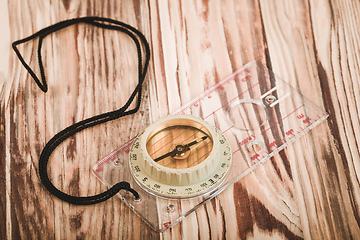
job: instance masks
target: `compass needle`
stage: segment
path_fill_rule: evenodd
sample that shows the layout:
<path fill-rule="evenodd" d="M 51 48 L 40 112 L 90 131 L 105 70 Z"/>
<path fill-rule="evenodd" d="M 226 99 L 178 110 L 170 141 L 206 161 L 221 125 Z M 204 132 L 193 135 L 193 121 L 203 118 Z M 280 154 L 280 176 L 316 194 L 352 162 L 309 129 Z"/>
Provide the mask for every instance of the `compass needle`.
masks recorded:
<path fill-rule="evenodd" d="M 185 159 L 181 157 L 186 153 L 186 152 L 190 150 L 190 147 L 194 145 L 203 141 L 209 137 L 207 136 L 203 136 L 203 137 L 195 139 L 195 140 L 187 144 L 183 145 L 177 145 L 174 150 L 171 151 L 161 156 L 154 159 L 155 162 L 157 162 L 164 159 L 168 157 L 173 157 L 178 156 L 180 157 L 175 159 Z"/>

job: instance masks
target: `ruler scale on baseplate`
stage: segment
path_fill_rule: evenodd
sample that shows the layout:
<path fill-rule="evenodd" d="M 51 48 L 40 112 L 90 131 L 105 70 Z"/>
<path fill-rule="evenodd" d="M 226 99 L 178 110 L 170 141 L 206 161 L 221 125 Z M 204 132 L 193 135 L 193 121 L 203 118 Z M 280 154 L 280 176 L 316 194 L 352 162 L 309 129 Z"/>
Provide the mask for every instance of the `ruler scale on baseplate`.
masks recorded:
<path fill-rule="evenodd" d="M 291 144 L 327 118 L 328 114 L 305 98 L 301 94 L 278 78 L 270 70 L 255 61 L 248 64 L 174 112 L 175 118 L 182 116 L 195 116 L 221 132 L 220 139 L 223 135 L 229 145 L 228 151 L 233 155 L 231 164 L 225 159 L 219 166 L 230 168 L 225 174 L 225 170 L 221 173 L 223 177 L 222 181 L 217 181 L 218 174 L 210 176 L 197 185 L 188 188 L 184 187 L 165 189 L 167 185 L 152 182 L 143 176 L 133 179 L 137 174 L 138 166 L 129 157 L 129 152 L 134 153 L 134 145 L 142 143 L 139 139 L 146 131 L 142 132 L 138 137 L 125 144 L 95 164 L 92 171 L 104 183 L 111 186 L 120 181 L 127 181 L 139 194 L 142 201 L 134 201 L 131 194 L 124 193 L 118 194 L 120 198 L 156 231 L 163 232 L 175 225 L 210 200 L 257 168 L 269 159 Z M 202 126 L 197 131 L 193 130 L 195 136 L 198 131 L 202 133 L 191 140 L 182 140 L 189 144 L 177 145 L 178 147 L 205 148 L 210 141 L 214 141 L 213 147 L 217 148 L 213 130 L 203 132 Z M 169 155 L 176 159 L 174 146 L 168 153 L 156 158 L 154 162 L 160 162 Z M 172 127 L 165 136 L 175 131 L 179 127 Z M 162 149 L 153 149 L 151 154 L 155 154 Z M 172 167 L 176 168 L 179 164 L 175 163 Z M 196 193 L 202 193 L 198 197 Z M 185 198 L 189 195 L 193 198 Z M 181 135 L 186 131 L 182 130 Z M 189 117 L 184 117 L 190 121 Z M 182 193 L 187 196 L 182 197 Z M 177 197 L 172 198 L 172 194 Z"/>

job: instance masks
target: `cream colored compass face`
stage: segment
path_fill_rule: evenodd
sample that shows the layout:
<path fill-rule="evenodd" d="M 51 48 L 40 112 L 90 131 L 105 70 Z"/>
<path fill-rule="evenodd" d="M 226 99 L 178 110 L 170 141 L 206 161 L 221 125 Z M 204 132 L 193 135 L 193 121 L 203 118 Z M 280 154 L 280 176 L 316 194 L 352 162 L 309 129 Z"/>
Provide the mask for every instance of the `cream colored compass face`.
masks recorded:
<path fill-rule="evenodd" d="M 146 148 L 149 155 L 155 162 L 165 167 L 175 169 L 184 169 L 193 167 L 203 162 L 210 154 L 213 148 L 213 139 L 209 131 L 202 125 L 195 121 L 188 119 L 173 119 L 161 124 L 152 131 L 149 135 L 146 142 Z"/>
<path fill-rule="evenodd" d="M 143 189 L 155 195 L 164 197 L 177 198 L 187 198 L 202 195 L 212 190 L 221 184 L 226 177 L 229 171 L 231 162 L 231 153 L 229 144 L 221 132 L 206 122 L 196 117 L 189 115 L 177 115 L 164 118 L 157 121 L 151 125 L 135 139 L 129 152 L 130 169 L 133 176 Z"/>

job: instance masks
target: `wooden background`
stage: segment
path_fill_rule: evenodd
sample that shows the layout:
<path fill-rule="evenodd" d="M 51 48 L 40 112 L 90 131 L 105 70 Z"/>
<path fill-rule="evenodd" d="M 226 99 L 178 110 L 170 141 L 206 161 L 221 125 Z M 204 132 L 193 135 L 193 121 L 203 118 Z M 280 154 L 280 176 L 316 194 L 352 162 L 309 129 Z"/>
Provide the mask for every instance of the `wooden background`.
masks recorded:
<path fill-rule="evenodd" d="M 360 80 L 360 2 L 347 0 L 275 0 L 155 1 L 108 0 L 104 1 L 56 0 L 0 0 L 0 97 L 1 101 L 0 110 L 0 239 L 7 239 L 215 239 L 360 239 Z M 160 117 L 173 111 L 248 62 L 256 59 L 268 66 L 279 76 L 330 114 L 329 118 L 273 159 L 270 164 L 277 166 L 279 173 L 268 181 L 252 182 L 246 179 L 164 234 L 155 233 L 117 198 L 93 206 L 74 206 L 55 198 L 44 189 L 38 176 L 38 159 L 43 146 L 54 134 L 73 123 L 94 115 L 122 107 L 136 83 L 136 50 L 126 35 L 81 24 L 55 33 L 44 40 L 43 51 L 49 90 L 45 95 L 36 85 L 11 50 L 11 42 L 27 36 L 58 21 L 82 16 L 103 16 L 126 22 L 142 31 L 150 42 L 152 54 L 140 114 Z M 92 128 L 75 135 L 57 148 L 50 160 L 50 175 L 54 184 L 67 193 L 84 196 L 99 193 L 106 189 L 91 172 L 91 165 L 134 136 L 142 126 L 138 116 L 131 116 Z M 37 40 L 20 46 L 20 50 L 31 67 L 38 69 L 36 54 Z"/>

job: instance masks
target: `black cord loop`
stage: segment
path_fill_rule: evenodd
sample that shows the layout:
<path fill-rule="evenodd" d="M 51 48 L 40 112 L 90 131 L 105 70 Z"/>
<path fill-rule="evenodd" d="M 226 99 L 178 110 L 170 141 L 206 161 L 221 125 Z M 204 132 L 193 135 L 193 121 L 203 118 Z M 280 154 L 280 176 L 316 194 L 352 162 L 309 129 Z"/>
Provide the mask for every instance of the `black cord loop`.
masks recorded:
<path fill-rule="evenodd" d="M 51 154 L 62 142 L 76 133 L 90 127 L 132 114 L 139 110 L 141 99 L 141 88 L 145 78 L 150 59 L 150 50 L 149 45 L 145 37 L 140 31 L 129 25 L 122 22 L 107 18 L 97 17 L 83 17 L 62 21 L 47 27 L 35 33 L 30 36 L 12 43 L 12 47 L 20 61 L 42 91 L 47 92 L 48 88 L 44 71 L 41 53 L 43 39 L 50 34 L 75 24 L 82 23 L 90 24 L 94 26 L 106 29 L 120 31 L 126 34 L 132 39 L 135 44 L 137 49 L 138 65 L 138 83 L 128 100 L 120 109 L 94 116 L 76 123 L 64 129 L 58 133 L 47 142 L 39 158 L 39 173 L 41 181 L 48 191 L 60 199 L 73 204 L 80 205 L 88 205 L 102 202 L 110 198 L 116 194 L 122 189 L 129 191 L 134 195 L 135 199 L 140 199 L 139 195 L 135 190 L 131 188 L 129 182 L 120 182 L 116 184 L 103 193 L 92 196 L 82 197 L 68 195 L 55 187 L 50 180 L 48 176 L 47 169 L 48 161 Z M 24 60 L 21 54 L 17 48 L 17 45 L 27 42 L 36 38 L 39 38 L 37 53 L 40 72 L 41 76 L 41 81 L 30 67 Z M 128 109 L 131 104 L 134 100 L 137 95 L 136 106 L 132 109 Z M 145 59 L 143 64 L 141 42 L 144 46 L 145 52 Z"/>

